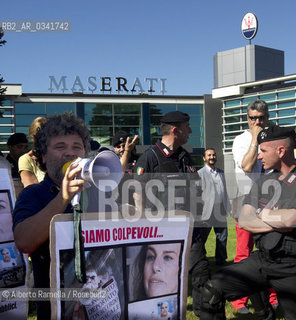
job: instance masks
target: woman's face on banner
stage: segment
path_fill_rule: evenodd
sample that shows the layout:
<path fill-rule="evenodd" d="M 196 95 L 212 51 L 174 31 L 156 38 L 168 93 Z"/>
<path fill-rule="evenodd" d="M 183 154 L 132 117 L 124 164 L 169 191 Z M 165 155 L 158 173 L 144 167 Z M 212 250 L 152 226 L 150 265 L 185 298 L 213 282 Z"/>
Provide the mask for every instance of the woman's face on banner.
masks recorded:
<path fill-rule="evenodd" d="M 7 192 L 0 192 L 0 242 L 13 240 L 12 223 L 12 219 L 11 208 L 9 199 L 8 194 Z"/>
<path fill-rule="evenodd" d="M 145 260 L 144 271 L 144 286 L 147 297 L 151 297 L 168 294 L 175 293 L 178 291 L 179 258 L 180 254 L 181 246 L 180 242 L 175 244 L 171 244 L 149 245 L 147 251 Z"/>

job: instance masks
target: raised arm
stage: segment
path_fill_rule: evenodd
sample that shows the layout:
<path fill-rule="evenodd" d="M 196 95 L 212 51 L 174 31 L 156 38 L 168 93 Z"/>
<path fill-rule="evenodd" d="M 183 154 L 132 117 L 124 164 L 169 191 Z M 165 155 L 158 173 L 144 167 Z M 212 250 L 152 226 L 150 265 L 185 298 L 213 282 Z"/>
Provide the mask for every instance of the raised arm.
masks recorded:
<path fill-rule="evenodd" d="M 253 168 L 257 160 L 258 152 L 258 147 L 257 138 L 258 134 L 262 131 L 262 128 L 258 126 L 254 126 L 251 130 L 250 128 L 250 133 L 252 134 L 252 138 L 251 143 L 247 152 L 244 156 L 242 161 L 241 166 L 244 172 L 251 173 L 252 173 Z"/>
<path fill-rule="evenodd" d="M 125 145 L 124 152 L 120 160 L 122 167 L 123 174 L 126 171 L 131 155 L 132 150 L 135 148 L 135 145 L 137 141 L 138 137 L 138 135 L 135 135 L 132 141 L 130 141 L 130 137 L 127 137 L 127 139 Z"/>

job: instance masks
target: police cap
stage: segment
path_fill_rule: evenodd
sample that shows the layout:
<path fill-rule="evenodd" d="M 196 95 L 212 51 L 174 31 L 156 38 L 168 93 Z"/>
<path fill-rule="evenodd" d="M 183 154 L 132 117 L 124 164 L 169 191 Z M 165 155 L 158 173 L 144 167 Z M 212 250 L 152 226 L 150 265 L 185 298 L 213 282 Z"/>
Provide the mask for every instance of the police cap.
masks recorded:
<path fill-rule="evenodd" d="M 91 139 L 90 144 L 91 151 L 95 151 L 99 149 L 101 145 L 100 144 L 100 143 L 95 140 Z"/>
<path fill-rule="evenodd" d="M 295 132 L 293 128 L 289 127 L 272 126 L 268 128 L 261 131 L 258 136 L 257 138 L 258 144 L 265 142 L 283 139 L 287 138 L 291 138 L 294 142 L 295 140 Z"/>
<path fill-rule="evenodd" d="M 116 133 L 113 137 L 112 140 L 112 145 L 113 147 L 120 144 L 125 142 L 128 136 L 128 133 L 122 130 L 121 130 L 117 132 Z"/>
<path fill-rule="evenodd" d="M 173 111 L 165 114 L 161 119 L 161 123 L 178 123 L 187 122 L 190 120 L 190 116 L 186 113 L 179 111 Z"/>

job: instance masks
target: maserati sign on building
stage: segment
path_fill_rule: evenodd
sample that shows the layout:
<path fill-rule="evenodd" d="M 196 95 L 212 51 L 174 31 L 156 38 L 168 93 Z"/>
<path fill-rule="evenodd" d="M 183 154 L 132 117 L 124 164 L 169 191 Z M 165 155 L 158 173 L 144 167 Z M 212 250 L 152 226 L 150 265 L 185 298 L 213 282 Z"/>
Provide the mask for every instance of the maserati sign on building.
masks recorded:
<path fill-rule="evenodd" d="M 248 13 L 242 18 L 241 29 L 242 33 L 245 39 L 250 40 L 254 38 L 257 32 L 258 28 L 258 24 L 257 17 L 252 13 Z"/>
<path fill-rule="evenodd" d="M 132 83 L 128 83 L 127 79 L 123 77 L 115 77 L 114 79 L 110 77 L 103 77 L 89 76 L 85 84 L 78 75 L 71 81 L 69 81 L 67 76 L 63 75 L 58 79 L 54 76 L 49 76 L 50 83 L 49 90 L 51 93 L 55 91 L 62 91 L 63 93 L 68 91 L 77 92 L 81 92 L 88 91 L 92 93 L 96 92 L 100 93 L 111 92 L 112 90 L 119 93 L 142 93 L 146 92 L 149 93 L 153 93 L 157 91 L 163 94 L 167 93 L 166 88 L 166 78 L 144 78 L 144 81 L 141 81 L 137 76 Z"/>

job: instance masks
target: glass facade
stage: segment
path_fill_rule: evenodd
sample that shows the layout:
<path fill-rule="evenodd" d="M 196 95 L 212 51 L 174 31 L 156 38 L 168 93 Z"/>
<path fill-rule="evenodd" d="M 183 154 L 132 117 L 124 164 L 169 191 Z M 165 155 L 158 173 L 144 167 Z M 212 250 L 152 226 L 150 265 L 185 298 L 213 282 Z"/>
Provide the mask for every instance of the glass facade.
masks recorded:
<path fill-rule="evenodd" d="M 104 145 L 110 145 L 112 136 L 119 130 L 127 131 L 132 136 L 139 135 L 139 144 L 144 145 L 149 145 L 153 144 L 161 137 L 160 126 L 160 119 L 166 112 L 178 110 L 188 113 L 190 116 L 190 124 L 192 131 L 188 144 L 192 146 L 193 152 L 193 161 L 196 166 L 200 166 L 203 164 L 201 155 L 201 151 L 204 147 L 203 108 L 203 103 L 187 103 L 181 104 L 155 103 L 149 103 L 149 98 L 146 103 L 141 102 L 129 103 L 97 103 L 81 102 L 81 96 L 78 102 L 50 102 L 51 97 L 47 96 L 44 101 L 38 96 L 38 102 L 24 102 L 20 99 L 5 100 L 1 108 L 3 115 L 0 119 L 0 147 L 2 151 L 7 151 L 6 141 L 13 132 L 21 132 L 28 134 L 29 127 L 35 118 L 41 116 L 49 116 L 55 113 L 60 113 L 66 111 L 72 111 L 78 116 L 84 119 L 91 133 L 92 138 Z"/>
<path fill-rule="evenodd" d="M 2 106 L 0 106 L 0 151 L 4 151 L 8 149 L 7 148 L 6 143 L 9 137 L 14 131 L 14 119 L 13 108 L 11 100 L 6 100 L 2 101 Z"/>
<path fill-rule="evenodd" d="M 281 88 L 271 91 L 257 92 L 254 94 L 247 94 L 242 97 L 233 99 L 225 99 L 223 105 L 223 149 L 224 153 L 231 153 L 234 138 L 248 128 L 247 117 L 247 106 L 251 101 L 259 99 L 265 100 L 268 104 L 269 112 L 270 116 L 268 120 L 277 125 L 286 126 L 296 126 L 296 116 L 295 112 L 296 108 L 296 102 L 295 87 L 291 88 Z"/>
<path fill-rule="evenodd" d="M 110 145 L 112 136 L 119 130 L 123 130 L 127 132 L 132 136 L 138 133 L 141 143 L 143 139 L 142 128 L 142 111 L 141 104 L 93 104 L 85 103 L 84 106 L 84 119 L 88 126 L 90 131 L 93 138 L 98 141 L 103 145 Z"/>

